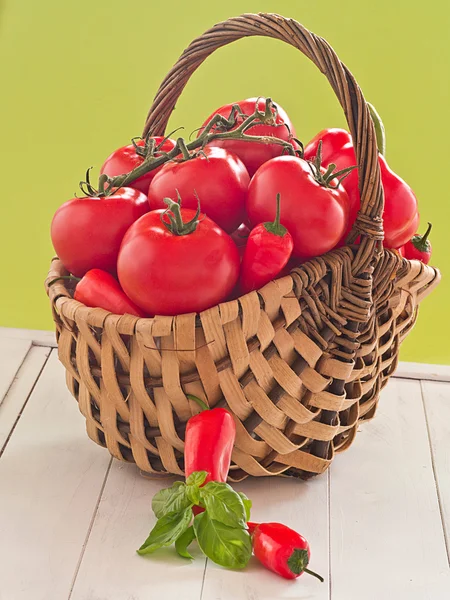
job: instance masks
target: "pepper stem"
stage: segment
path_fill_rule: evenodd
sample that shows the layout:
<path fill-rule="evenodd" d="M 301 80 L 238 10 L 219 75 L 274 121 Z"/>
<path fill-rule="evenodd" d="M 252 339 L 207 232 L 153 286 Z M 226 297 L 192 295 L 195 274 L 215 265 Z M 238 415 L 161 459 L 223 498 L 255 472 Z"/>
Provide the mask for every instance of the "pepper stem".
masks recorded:
<path fill-rule="evenodd" d="M 429 252 L 431 248 L 430 242 L 428 238 L 432 228 L 432 224 L 428 221 L 428 228 L 423 236 L 418 235 L 412 236 L 414 237 L 410 240 L 416 249 L 422 252 Z"/>
<path fill-rule="evenodd" d="M 271 233 L 278 236 L 282 237 L 287 234 L 287 230 L 280 222 L 280 203 L 281 197 L 280 193 L 277 193 L 276 200 L 276 216 L 274 222 L 267 222 L 263 224 L 266 230 Z"/>
<path fill-rule="evenodd" d="M 287 562 L 289 569 L 296 575 L 300 575 L 303 571 L 317 578 L 322 582 L 324 582 L 324 578 L 318 574 L 311 570 L 307 568 L 309 563 L 309 558 L 307 549 L 294 549 L 293 553 L 292 553 Z"/>
<path fill-rule="evenodd" d="M 194 401 L 200 407 L 201 411 L 203 411 L 210 410 L 209 406 L 202 400 L 196 396 L 190 394 L 186 394 L 186 397 L 190 400 Z"/>
<path fill-rule="evenodd" d="M 377 145 L 380 154 L 384 156 L 386 152 L 386 137 L 385 128 L 382 120 L 379 114 L 371 103 L 367 103 L 371 116 L 374 126 L 376 135 Z"/>
<path fill-rule="evenodd" d="M 197 195 L 198 205 L 197 210 L 192 220 L 185 223 L 182 218 L 181 211 L 181 198 L 177 189 L 178 203 L 170 198 L 164 198 L 164 202 L 168 207 L 166 211 L 161 216 L 161 220 L 165 227 L 174 235 L 179 236 L 191 234 L 195 231 L 199 223 L 200 207 L 200 202 Z M 167 217 L 169 221 L 167 222 L 164 217 Z"/>

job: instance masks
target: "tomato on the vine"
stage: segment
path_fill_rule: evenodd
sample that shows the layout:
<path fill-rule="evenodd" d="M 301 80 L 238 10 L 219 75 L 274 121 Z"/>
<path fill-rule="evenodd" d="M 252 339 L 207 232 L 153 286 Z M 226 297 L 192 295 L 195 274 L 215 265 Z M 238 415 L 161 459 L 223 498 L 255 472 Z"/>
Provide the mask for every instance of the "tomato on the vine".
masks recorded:
<path fill-rule="evenodd" d="M 346 228 L 348 215 L 348 195 L 331 173 L 325 174 L 319 168 L 320 174 L 308 162 L 300 158 L 292 156 L 282 156 L 273 159 L 262 166 L 252 179 L 249 188 L 247 203 L 247 212 L 252 225 L 275 220 L 276 208 L 273 199 L 279 193 L 281 197 L 281 214 L 280 221 L 288 230 L 292 236 L 294 244 L 293 256 L 304 259 L 318 256 L 334 248 L 341 238 Z"/>
<path fill-rule="evenodd" d="M 230 140 L 213 140 L 209 145 L 225 148 L 239 157 L 247 168 L 251 177 L 261 165 L 273 158 L 282 154 L 283 150 L 282 146 L 272 143 L 252 142 L 232 139 Z M 277 109 L 272 109 L 273 116 L 277 112 L 273 124 L 263 124 L 252 126 L 246 131 L 246 135 L 276 137 L 285 141 L 290 141 L 295 135 L 294 127 L 289 117 L 283 108 L 276 104 Z M 259 111 L 264 112 L 266 107 L 266 98 L 250 98 L 245 100 L 225 105 L 215 110 L 204 123 L 199 132 L 199 136 L 205 127 L 215 115 L 219 114 L 227 118 L 229 117 L 234 104 L 239 105 L 241 112 L 247 116 L 254 114 L 257 105 Z M 245 120 L 239 115 L 233 128 L 237 128 Z M 218 131 L 217 127 L 213 131 Z"/>
<path fill-rule="evenodd" d="M 208 146 L 205 150 L 190 158 L 171 161 L 165 164 L 153 179 L 149 189 L 148 197 L 151 210 L 165 208 L 164 198 L 168 197 L 175 201 L 181 196 L 184 208 L 196 209 L 199 200 L 203 212 L 228 233 L 232 233 L 242 222 L 245 217 L 245 205 L 248 187 L 250 179 L 247 171 L 241 160 L 235 155 L 225 149 Z"/>
<path fill-rule="evenodd" d="M 136 146 L 132 144 L 121 147 L 114 151 L 105 161 L 99 173 L 113 177 L 128 173 L 143 163 L 145 155 L 145 150 L 149 143 L 153 143 L 158 150 L 154 155 L 156 158 L 165 152 L 169 152 L 175 147 L 176 143 L 173 139 L 156 136 L 147 140 L 139 139 L 135 142 Z M 156 174 L 161 167 L 150 171 L 133 181 L 125 185 L 138 190 L 146 194 L 148 193 L 149 185 Z"/>
<path fill-rule="evenodd" d="M 384 156 L 379 154 L 379 162 L 382 182 L 384 190 L 384 210 L 383 214 L 384 238 L 384 247 L 396 249 L 408 242 L 415 232 L 419 221 L 418 205 L 416 196 L 408 184 L 389 168 Z M 336 129 L 324 130 L 317 134 L 305 148 L 304 157 L 309 160 L 317 155 L 320 141 L 322 144 L 322 164 L 325 168 L 331 163 L 335 164 L 339 170 L 356 164 L 356 157 L 350 134 L 346 130 Z M 358 184 L 358 173 L 355 168 L 342 183 L 348 194 L 350 202 L 350 215 L 348 233 L 355 220 L 360 207 L 360 196 Z M 343 142 L 342 146 L 338 145 Z"/>
<path fill-rule="evenodd" d="M 188 208 L 180 208 L 179 204 L 168 199 L 169 210 L 154 210 L 145 215 L 132 225 L 125 235 L 118 258 L 118 275 L 122 288 L 132 301 L 150 315 L 174 315 L 200 312 L 217 304 L 227 298 L 237 282 L 240 264 L 239 253 L 232 239 L 207 216 Z"/>
<path fill-rule="evenodd" d="M 51 236 L 54 248 L 65 267 L 74 275 L 81 277 L 88 271 L 95 268 L 104 270 L 114 274 L 116 270 L 116 264 L 121 242 L 127 230 L 135 221 L 149 210 L 147 197 L 138 190 L 125 187 L 114 191 L 112 195 L 105 197 L 91 197 L 75 198 L 66 202 L 58 208 L 53 218 L 51 226 Z"/>

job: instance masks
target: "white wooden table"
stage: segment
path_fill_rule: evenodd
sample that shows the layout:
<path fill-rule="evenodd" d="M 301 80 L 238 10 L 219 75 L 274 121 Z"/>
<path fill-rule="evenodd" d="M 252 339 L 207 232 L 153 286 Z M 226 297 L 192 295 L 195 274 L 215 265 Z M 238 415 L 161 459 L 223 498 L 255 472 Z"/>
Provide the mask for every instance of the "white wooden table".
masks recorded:
<path fill-rule="evenodd" d="M 253 558 L 245 572 L 229 572 L 206 561 L 198 552 L 193 563 L 177 557 L 171 548 L 147 558 L 139 557 L 135 552 L 154 523 L 150 500 L 155 492 L 172 480 L 158 482 L 144 478 L 134 466 L 120 463 L 86 437 L 83 418 L 65 386 L 63 367 L 58 362 L 52 334 L 0 329 L 0 600 L 188 600 L 277 599 L 352 600 L 446 600 L 450 598 L 449 546 L 450 538 L 450 384 L 447 367 L 432 369 L 403 364 L 397 377 L 385 389 L 376 419 L 362 426 L 352 448 L 337 458 L 328 474 L 306 483 L 285 479 L 249 480 L 236 487 L 254 499 L 253 520 L 281 520 L 304 534 L 312 545 L 312 568 L 327 577 L 325 585 L 306 575 L 290 583 L 263 569 Z"/>

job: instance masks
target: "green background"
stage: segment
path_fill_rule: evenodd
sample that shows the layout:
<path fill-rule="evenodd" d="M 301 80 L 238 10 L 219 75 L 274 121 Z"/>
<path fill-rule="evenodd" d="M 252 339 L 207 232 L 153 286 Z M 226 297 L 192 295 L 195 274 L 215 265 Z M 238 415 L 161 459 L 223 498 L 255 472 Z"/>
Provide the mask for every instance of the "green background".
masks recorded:
<path fill-rule="evenodd" d="M 450 209 L 447 178 L 449 125 L 450 3 L 440 1 L 382 0 L 370 3 L 353 0 L 342 2 L 303 2 L 299 0 L 228 0 L 224 3 L 201 0 L 163 2 L 135 0 L 0 0 L 0 163 L 2 183 L 0 250 L 1 271 L 0 326 L 46 329 L 53 327 L 43 284 L 52 252 L 48 229 L 54 210 L 77 191 L 77 184 L 88 166 L 98 166 L 113 149 L 141 132 L 143 121 L 159 84 L 188 42 L 216 22 L 243 12 L 277 12 L 294 18 L 328 40 L 352 71 L 367 96 L 384 118 L 388 136 L 387 157 L 391 166 L 410 183 L 420 200 L 423 231 L 426 221 L 433 221 L 434 264 L 442 268 L 444 279 L 437 291 L 423 303 L 420 320 L 402 349 L 402 359 L 424 362 L 450 363 L 447 320 L 450 278 L 444 276 L 449 269 L 448 232 Z M 188 133 L 219 105 L 252 96 L 271 96 L 288 111 L 302 140 L 306 142 L 322 127 L 344 125 L 343 114 L 325 79 L 298 51 L 272 39 L 250 38 L 217 51 L 192 78 L 170 122 L 171 129 L 184 124 Z"/>

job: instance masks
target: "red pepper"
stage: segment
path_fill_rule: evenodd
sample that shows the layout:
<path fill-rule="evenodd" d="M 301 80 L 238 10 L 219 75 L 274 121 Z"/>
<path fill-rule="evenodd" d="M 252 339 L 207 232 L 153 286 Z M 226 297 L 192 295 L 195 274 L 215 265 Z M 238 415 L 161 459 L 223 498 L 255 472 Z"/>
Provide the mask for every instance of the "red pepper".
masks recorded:
<path fill-rule="evenodd" d="M 289 232 L 280 222 L 280 194 L 277 194 L 277 205 L 275 221 L 271 223 L 261 223 L 251 230 L 246 244 L 241 266 L 240 283 L 241 292 L 244 294 L 262 287 L 267 283 L 277 277 L 287 264 L 293 249 L 293 238 Z"/>
<path fill-rule="evenodd" d="M 204 484 L 210 481 L 226 482 L 231 461 L 231 456 L 236 434 L 236 426 L 233 418 L 227 410 L 222 408 L 216 408 L 209 410 L 205 403 L 194 396 L 187 395 L 188 398 L 195 401 L 206 410 L 190 418 L 187 423 L 185 437 L 185 449 L 184 453 L 185 463 L 185 473 L 186 479 L 192 473 L 198 471 L 206 471 L 208 474 Z"/>
<path fill-rule="evenodd" d="M 418 208 L 416 196 L 410 186 L 389 168 L 383 155 L 379 154 L 379 161 L 385 197 L 385 203 L 383 216 L 385 237 L 384 244 L 387 248 L 397 249 L 408 241 L 416 230 L 418 223 Z M 356 164 L 356 157 L 350 134 L 345 130 L 333 128 L 324 130 L 317 134 L 305 148 L 304 153 L 305 159 L 312 160 L 317 154 L 320 140 L 322 142 L 322 165 L 327 166 L 332 162 L 340 170 Z M 344 237 L 343 242 L 355 220 L 360 207 L 360 197 L 358 185 L 358 173 L 355 168 L 342 182 L 350 201 L 350 212 L 349 227 Z M 377 133 L 383 128 L 381 121 L 372 111 Z M 384 147 L 384 138 L 383 143 L 378 145 Z"/>
<path fill-rule="evenodd" d="M 431 259 L 432 247 L 429 237 L 430 232 L 432 228 L 432 224 L 428 222 L 428 227 L 424 235 L 422 236 L 418 234 L 414 235 L 404 246 L 399 249 L 400 254 L 406 258 L 411 260 L 414 259 L 418 260 L 427 265 Z"/>
<path fill-rule="evenodd" d="M 307 568 L 309 563 L 310 555 L 310 550 L 308 542 L 299 534 L 285 525 L 273 522 L 260 524 L 255 527 L 254 523 L 248 524 L 250 529 L 254 528 L 252 536 L 254 554 L 263 565 L 270 570 L 287 579 L 294 579 L 300 576 L 304 572 L 314 576 L 322 582 L 325 581 L 321 576 Z"/>
<path fill-rule="evenodd" d="M 89 307 L 98 307 L 118 315 L 127 314 L 145 318 L 146 314 L 131 301 L 126 295 L 115 278 L 109 273 L 100 269 L 91 269 L 81 278 L 70 276 L 59 277 L 53 280 L 67 279 L 69 280 L 78 281 L 73 298 Z"/>

